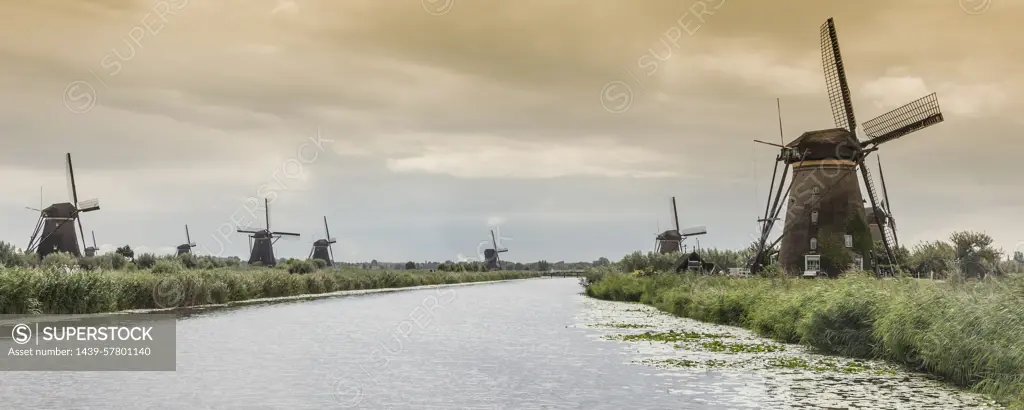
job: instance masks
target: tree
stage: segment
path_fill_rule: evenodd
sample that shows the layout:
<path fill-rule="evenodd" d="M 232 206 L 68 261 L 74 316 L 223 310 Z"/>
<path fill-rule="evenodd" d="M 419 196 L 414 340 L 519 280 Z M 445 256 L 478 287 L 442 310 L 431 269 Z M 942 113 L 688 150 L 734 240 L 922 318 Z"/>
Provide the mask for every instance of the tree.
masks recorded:
<path fill-rule="evenodd" d="M 841 235 L 837 234 L 826 234 L 819 244 L 821 255 L 821 267 L 828 275 L 833 276 L 841 273 L 847 270 L 853 261 L 853 257 L 850 251 L 845 248 L 845 242 Z"/>
<path fill-rule="evenodd" d="M 405 264 L 405 269 L 408 270 L 412 270 L 416 269 L 416 263 L 410 261 Z"/>
<path fill-rule="evenodd" d="M 134 252 L 130 247 L 129 245 L 125 245 L 116 249 L 115 252 L 116 253 L 126 258 L 130 259 L 134 261 Z"/>
<path fill-rule="evenodd" d="M 846 230 L 853 238 L 853 250 L 860 255 L 866 260 L 873 250 L 880 249 L 884 249 L 884 247 L 876 247 L 872 237 L 870 229 L 867 223 L 862 219 L 858 213 L 853 213 L 848 220 Z M 897 260 L 903 260 L 897 255 Z M 846 243 L 840 243 L 841 246 Z"/>
<path fill-rule="evenodd" d="M 990 236 L 984 233 L 969 231 L 959 231 L 952 234 L 950 239 L 954 246 L 956 254 L 956 258 L 962 271 L 966 277 L 983 277 L 987 272 L 991 272 L 996 265 L 998 264 L 1001 252 L 991 247 L 993 240 Z"/>
<path fill-rule="evenodd" d="M 610 265 L 611 263 L 609 259 L 605 257 L 601 257 L 597 259 L 597 260 L 593 262 L 593 266 L 596 267 L 601 267 Z"/>
<path fill-rule="evenodd" d="M 1013 260 L 1019 263 L 1024 263 L 1024 251 L 1015 251 L 1013 256 Z"/>
<path fill-rule="evenodd" d="M 916 245 L 909 258 L 909 264 L 911 268 L 919 274 L 936 273 L 940 273 L 944 274 L 950 272 L 955 268 L 956 262 L 956 251 L 954 247 L 948 243 L 943 241 L 935 241 Z"/>
<path fill-rule="evenodd" d="M 538 270 L 542 271 L 546 271 L 550 269 L 550 266 L 548 262 L 544 260 L 542 260 L 538 262 Z"/>

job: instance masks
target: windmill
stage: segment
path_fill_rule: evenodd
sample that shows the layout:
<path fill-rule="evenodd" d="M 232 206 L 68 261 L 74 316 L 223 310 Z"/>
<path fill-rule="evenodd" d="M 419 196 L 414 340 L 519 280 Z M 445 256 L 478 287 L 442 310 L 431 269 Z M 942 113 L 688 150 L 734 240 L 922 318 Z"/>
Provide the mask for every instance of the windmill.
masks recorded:
<path fill-rule="evenodd" d="M 66 177 L 70 202 L 52 204 L 47 208 L 39 210 L 40 216 L 26 249 L 30 251 L 34 251 L 42 258 L 49 254 L 56 252 L 66 252 L 78 257 L 82 256 L 78 241 L 79 234 L 83 245 L 85 244 L 84 231 L 81 225 L 80 214 L 100 209 L 98 199 L 92 199 L 79 202 L 72 163 L 71 154 L 66 153 Z M 79 228 L 77 234 L 75 227 L 76 222 Z"/>
<path fill-rule="evenodd" d="M 676 202 L 676 198 L 672 197 L 671 202 L 674 225 L 674 229 L 664 231 L 656 236 L 656 252 L 662 254 L 678 252 L 682 251 L 682 243 L 687 237 L 707 234 L 706 227 L 702 226 L 694 227 L 683 230 L 680 230 Z"/>
<path fill-rule="evenodd" d="M 186 239 L 185 243 L 177 246 L 176 255 L 188 254 L 192 254 L 191 248 L 196 247 L 196 243 L 191 241 L 189 231 L 187 225 L 185 225 Z"/>
<path fill-rule="evenodd" d="M 806 132 L 788 144 L 780 145 L 757 141 L 780 148 L 775 172 L 781 163 L 784 170 L 777 188 L 773 174 L 771 190 L 776 192 L 774 199 L 770 196 L 762 223 L 761 234 L 751 268 L 755 272 L 762 268 L 775 244 L 779 244 L 779 262 L 785 270 L 800 270 L 812 277 L 823 270 L 817 241 L 833 235 L 842 235 L 844 247 L 862 262 L 871 255 L 860 254 L 852 248 L 858 242 L 851 227 L 851 221 L 865 221 L 865 216 L 884 229 L 886 219 L 881 206 L 871 176 L 863 161 L 883 144 L 943 121 L 936 94 L 932 93 L 864 123 L 863 132 L 867 139 L 861 140 L 856 137 L 856 122 L 833 19 L 829 18 L 820 28 L 822 57 L 826 83 L 836 128 Z M 894 231 L 879 229 L 883 249 L 863 251 L 879 254 L 873 264 L 877 275 L 889 274 L 897 262 L 894 250 L 896 241 Z M 781 237 L 769 243 L 768 238 L 782 209 L 781 197 L 785 187 L 785 179 L 790 167 L 794 170 L 792 180 L 785 191 L 788 198 L 786 219 Z M 866 210 L 856 172 L 859 168 L 871 207 Z M 839 272 L 825 272 L 833 276 Z"/>
<path fill-rule="evenodd" d="M 313 244 L 310 254 L 309 259 L 319 259 L 326 262 L 327 266 L 331 266 L 334 264 L 333 249 L 332 245 L 336 243 L 336 238 L 330 236 L 329 229 L 326 217 L 324 215 L 325 238 L 316 240 Z"/>
<path fill-rule="evenodd" d="M 278 263 L 274 256 L 273 245 L 279 239 L 283 237 L 297 238 L 301 235 L 297 233 L 281 232 L 270 231 L 269 200 L 265 198 L 266 228 L 261 230 L 246 230 L 240 229 L 236 232 L 250 234 L 250 247 L 251 253 L 248 264 L 260 263 L 264 266 L 274 266 Z"/>
<path fill-rule="evenodd" d="M 484 252 L 484 256 L 486 264 L 486 268 L 489 270 L 496 270 L 501 269 L 501 265 L 498 253 L 508 252 L 508 248 L 500 248 L 497 243 L 494 230 L 490 230 L 493 248 L 485 249 Z"/>
<path fill-rule="evenodd" d="M 96 243 L 95 235 L 94 231 L 91 231 L 92 242 L 92 246 L 86 247 L 84 251 L 86 257 L 94 257 L 98 248 L 98 247 Z"/>

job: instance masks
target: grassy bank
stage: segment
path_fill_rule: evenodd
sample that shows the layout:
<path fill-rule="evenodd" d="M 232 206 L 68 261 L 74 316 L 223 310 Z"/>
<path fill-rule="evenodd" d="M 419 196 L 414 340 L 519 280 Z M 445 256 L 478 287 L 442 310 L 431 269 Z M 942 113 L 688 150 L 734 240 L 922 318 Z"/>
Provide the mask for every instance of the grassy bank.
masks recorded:
<path fill-rule="evenodd" d="M 808 345 L 826 353 L 858 358 L 876 358 L 898 363 L 915 370 L 929 373 L 945 381 L 989 395 L 1016 408 L 1024 408 L 1024 278 L 1016 277 L 993 280 L 949 283 L 912 279 L 877 280 L 866 275 L 851 275 L 835 280 L 816 280 L 714 277 L 661 274 L 646 277 L 610 271 L 588 275 L 585 294 L 599 299 L 645 303 L 676 315 L 708 322 L 745 327 L 778 341 Z"/>
<path fill-rule="evenodd" d="M 223 268 L 187 270 L 183 269 L 109 270 L 77 270 L 20 267 L 16 268 L 0 268 L 0 314 L 46 313 L 51 314 L 73 313 L 77 314 L 110 312 L 133 309 L 153 309 L 218 304 L 252 299 L 327 293 L 338 291 L 391 288 L 540 277 L 539 272 L 525 271 L 466 272 L 393 271 L 349 269 L 323 269 L 307 274 L 290 274 L 287 270 L 266 268 Z"/>

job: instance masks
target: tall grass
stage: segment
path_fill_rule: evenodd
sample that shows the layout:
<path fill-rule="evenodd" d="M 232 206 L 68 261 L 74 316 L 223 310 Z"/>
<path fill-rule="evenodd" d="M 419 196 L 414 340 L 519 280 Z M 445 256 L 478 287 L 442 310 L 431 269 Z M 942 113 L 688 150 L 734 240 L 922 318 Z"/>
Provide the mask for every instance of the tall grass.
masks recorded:
<path fill-rule="evenodd" d="M 1024 408 L 1024 277 L 1014 276 L 994 280 L 939 282 L 908 278 L 878 281 L 867 274 L 848 274 L 837 280 L 803 280 L 785 278 L 735 278 L 664 274 L 648 277 L 609 271 L 594 273 L 586 279 L 586 295 L 600 299 L 646 303 L 673 314 L 709 322 L 746 327 L 774 340 L 808 345 L 822 352 L 858 358 L 878 358 L 901 364 L 918 371 L 926 372 L 953 384 L 987 394 L 1016 408 Z"/>
<path fill-rule="evenodd" d="M 540 272 L 522 271 L 471 272 L 447 272 L 362 270 L 356 269 L 322 269 L 309 274 L 290 274 L 286 269 L 256 268 L 220 268 L 201 270 L 185 269 L 178 265 L 157 263 L 151 270 L 82 270 L 62 265 L 37 268 L 22 267 L 0 268 L 0 314 L 74 314 L 97 313 L 134 309 L 148 309 L 216 304 L 262 298 L 327 293 L 336 291 L 390 288 L 540 277 Z"/>

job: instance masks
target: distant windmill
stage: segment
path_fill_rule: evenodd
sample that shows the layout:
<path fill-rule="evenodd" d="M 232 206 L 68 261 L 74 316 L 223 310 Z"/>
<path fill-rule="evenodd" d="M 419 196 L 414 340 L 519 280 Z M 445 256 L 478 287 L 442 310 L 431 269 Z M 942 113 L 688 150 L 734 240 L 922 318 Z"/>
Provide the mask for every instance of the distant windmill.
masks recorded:
<path fill-rule="evenodd" d="M 191 241 L 189 231 L 187 225 L 185 225 L 186 239 L 186 243 L 177 246 L 177 250 L 176 255 L 188 254 L 192 254 L 191 248 L 196 247 L 196 243 Z"/>
<path fill-rule="evenodd" d="M 239 229 L 237 232 L 250 234 L 250 247 L 251 253 L 248 264 L 260 263 L 264 266 L 274 266 L 278 263 L 274 256 L 273 245 L 279 238 L 286 237 L 297 238 L 301 235 L 297 233 L 279 232 L 270 231 L 269 200 L 265 198 L 266 225 L 266 229 L 256 231 Z"/>
<path fill-rule="evenodd" d="M 94 231 L 91 231 L 92 242 L 92 246 L 88 247 L 85 248 L 85 256 L 87 257 L 91 257 L 95 256 L 96 252 L 97 252 L 98 248 L 96 244 L 95 234 Z"/>
<path fill-rule="evenodd" d="M 674 225 L 674 229 L 664 231 L 656 236 L 656 252 L 663 254 L 679 252 L 682 250 L 682 243 L 687 237 L 707 234 L 706 227 L 702 226 L 694 227 L 683 230 L 680 230 L 676 202 L 676 198 L 673 196 L 671 201 L 673 218 Z"/>
<path fill-rule="evenodd" d="M 324 215 L 325 238 L 316 240 L 313 244 L 310 254 L 309 259 L 319 259 L 325 261 L 328 267 L 334 265 L 333 247 L 332 245 L 336 243 L 336 238 L 330 236 L 329 229 L 326 217 Z"/>
<path fill-rule="evenodd" d="M 486 268 L 489 270 L 497 270 L 501 269 L 501 265 L 499 257 L 499 253 L 507 252 L 508 248 L 499 248 L 494 231 L 492 229 L 490 232 L 492 239 L 493 248 L 485 249 L 484 251 L 484 255 L 486 263 Z"/>
<path fill-rule="evenodd" d="M 863 160 L 883 144 L 943 121 L 936 94 L 932 93 L 864 123 L 865 140 L 858 140 L 856 133 L 856 121 L 833 18 L 829 18 L 820 28 L 822 60 L 828 92 L 836 128 L 806 132 L 786 145 L 766 143 L 780 148 L 776 172 L 780 163 L 785 167 L 778 187 L 773 173 L 771 190 L 777 192 L 766 206 L 761 233 L 751 271 L 758 272 L 767 262 L 772 249 L 779 243 L 779 262 L 786 271 L 803 271 L 805 276 L 814 276 L 824 271 L 818 241 L 822 235 L 843 235 L 845 248 L 851 253 L 855 239 L 847 224 L 855 217 L 876 222 L 883 247 L 873 269 L 880 275 L 891 274 L 893 265 L 898 264 L 894 250 L 896 242 L 895 232 L 884 228 L 893 223 L 886 203 L 883 207 L 877 196 L 872 179 Z M 789 168 L 793 167 L 793 178 L 786 192 L 788 212 L 781 237 L 769 243 L 768 237 L 784 205 L 781 201 Z M 865 208 L 856 172 L 858 167 L 870 202 L 870 209 Z M 863 261 L 870 256 L 855 254 L 854 259 Z"/>
<path fill-rule="evenodd" d="M 95 211 L 100 209 L 98 199 L 92 199 L 79 202 L 70 153 L 66 153 L 66 176 L 69 194 L 69 202 L 54 204 L 40 211 L 39 219 L 26 249 L 30 251 L 34 251 L 42 258 L 49 254 L 56 252 L 65 252 L 77 256 L 82 256 L 78 241 L 79 235 L 84 246 L 85 240 L 80 219 L 80 213 Z M 75 229 L 76 222 L 78 226 L 78 235 Z"/>

